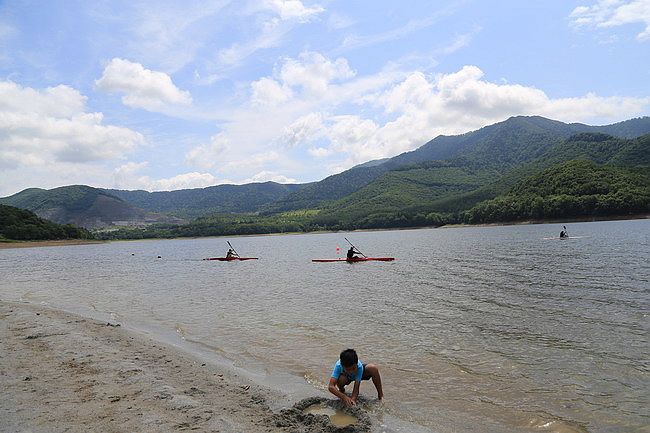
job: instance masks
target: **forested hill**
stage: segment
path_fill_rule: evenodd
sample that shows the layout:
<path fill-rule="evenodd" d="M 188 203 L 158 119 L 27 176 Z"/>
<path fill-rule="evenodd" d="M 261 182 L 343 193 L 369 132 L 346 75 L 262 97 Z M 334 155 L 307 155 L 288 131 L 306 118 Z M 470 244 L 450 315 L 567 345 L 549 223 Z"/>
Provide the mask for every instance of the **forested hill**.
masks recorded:
<path fill-rule="evenodd" d="M 512 221 L 618 216 L 642 214 L 650 214 L 650 173 L 647 169 L 635 170 L 609 165 L 602 166 L 587 160 L 572 160 L 542 171 L 525 179 L 503 195 L 481 203 L 469 210 L 465 216 L 465 223 L 482 223 Z"/>
<path fill-rule="evenodd" d="M 463 213 L 479 203 L 502 195 L 519 182 L 532 174 L 569 160 L 582 159 L 597 163 L 630 167 L 649 166 L 650 144 L 650 134 L 634 139 L 623 139 L 600 133 L 580 133 L 542 147 L 544 150 L 538 157 L 517 165 L 502 165 L 499 153 L 495 151 L 491 157 L 489 152 L 482 158 L 458 158 L 446 161 L 433 161 L 405 166 L 386 172 L 361 189 L 339 200 L 321 204 L 319 214 L 314 217 L 316 224 L 330 226 L 335 225 L 339 228 L 375 228 L 420 225 L 437 225 L 449 221 L 459 222 L 463 220 Z"/>
<path fill-rule="evenodd" d="M 238 185 L 220 185 L 203 188 L 156 192 L 149 192 L 140 190 L 130 191 L 111 189 L 104 190 L 105 192 L 120 198 L 142 209 L 153 212 L 160 212 L 188 219 L 219 213 L 240 213 L 257 212 L 270 203 L 281 200 L 289 194 L 300 189 L 304 185 L 290 184 L 280 184 L 272 182 Z"/>
<path fill-rule="evenodd" d="M 0 199 L 0 203 L 31 211 L 40 217 L 61 224 L 73 224 L 87 228 L 99 228 L 117 225 L 142 225 L 154 222 L 180 222 L 179 220 L 162 215 L 149 213 L 99 189 L 83 185 L 73 185 L 48 190 L 36 188 L 27 189 L 11 196 Z"/>
<path fill-rule="evenodd" d="M 269 206 L 270 211 L 290 210 L 318 206 L 325 202 L 341 199 L 368 186 L 376 179 L 391 171 L 402 170 L 407 166 L 419 165 L 425 166 L 433 161 L 445 161 L 460 168 L 471 166 L 471 170 L 483 169 L 503 174 L 509 170 L 540 157 L 550 148 L 562 143 L 571 136 L 582 133 L 597 133 L 606 134 L 619 138 L 633 138 L 650 133 L 650 117 L 636 118 L 610 125 L 600 126 L 593 126 L 576 123 L 569 124 L 536 116 L 517 116 L 472 132 L 456 136 L 439 136 L 413 151 L 396 156 L 380 164 L 374 164 L 368 167 L 358 166 L 310 185 L 299 191 L 288 195 L 283 200 Z M 460 193 L 463 188 L 453 190 Z"/>
<path fill-rule="evenodd" d="M 71 239 L 91 239 L 93 236 L 86 230 L 70 225 L 60 225 L 39 217 L 32 212 L 10 206 L 0 204 L 0 240 L 48 240 Z"/>

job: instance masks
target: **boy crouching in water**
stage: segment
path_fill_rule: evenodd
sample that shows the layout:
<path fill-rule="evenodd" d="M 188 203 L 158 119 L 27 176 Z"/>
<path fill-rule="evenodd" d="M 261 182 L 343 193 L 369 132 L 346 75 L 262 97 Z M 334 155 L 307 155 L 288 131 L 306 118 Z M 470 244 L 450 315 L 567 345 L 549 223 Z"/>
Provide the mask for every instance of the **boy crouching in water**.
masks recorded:
<path fill-rule="evenodd" d="M 356 405 L 361 381 L 372 379 L 374 385 L 377 391 L 379 400 L 383 400 L 383 393 L 380 374 L 377 366 L 370 364 L 362 364 L 359 360 L 355 349 L 347 349 L 340 353 L 340 358 L 336 363 L 329 381 L 329 391 L 342 400 L 345 405 L 350 406 Z M 345 386 L 354 382 L 354 387 L 350 398 L 345 392 Z"/>

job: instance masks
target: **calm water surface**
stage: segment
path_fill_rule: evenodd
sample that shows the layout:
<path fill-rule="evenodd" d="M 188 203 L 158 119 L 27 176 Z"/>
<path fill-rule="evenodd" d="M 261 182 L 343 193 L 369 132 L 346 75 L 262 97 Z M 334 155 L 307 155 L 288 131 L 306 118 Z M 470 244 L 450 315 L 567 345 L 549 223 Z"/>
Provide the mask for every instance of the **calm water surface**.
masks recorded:
<path fill-rule="evenodd" d="M 130 242 L 50 248 L 0 250 L 0 299 L 30 301 L 74 311 L 105 312 L 131 326 L 172 331 L 249 371 L 288 374 L 310 385 L 316 394 L 324 389 L 331 367 L 342 348 L 355 347 L 363 361 L 380 364 L 387 400 L 384 405 L 372 405 L 375 417 L 401 421 L 395 425 L 386 420 L 387 430 L 526 432 L 648 432 L 650 424 L 650 347 L 648 341 L 650 326 L 650 220 L 569 224 L 570 240 L 555 239 L 562 225 L 482 227 L 228 238 L 242 255 L 260 257 L 259 261 L 232 263 L 201 261 L 202 257 L 223 256 L 228 246 L 223 238 Z M 335 258 L 337 245 L 345 254 L 347 236 L 366 255 L 397 257 L 396 262 L 348 263 L 310 263 L 311 258 Z M 362 384 L 362 394 L 371 399 L 377 396 L 371 383 Z"/>

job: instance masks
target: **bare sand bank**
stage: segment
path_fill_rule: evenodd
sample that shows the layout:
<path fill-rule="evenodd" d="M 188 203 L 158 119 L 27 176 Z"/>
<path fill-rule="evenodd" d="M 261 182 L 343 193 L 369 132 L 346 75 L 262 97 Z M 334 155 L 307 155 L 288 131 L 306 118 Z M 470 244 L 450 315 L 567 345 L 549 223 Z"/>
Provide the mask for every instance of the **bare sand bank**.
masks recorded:
<path fill-rule="evenodd" d="M 329 424 L 326 417 L 303 414 L 301 408 L 310 402 L 302 401 L 275 413 L 266 403 L 275 397 L 272 391 L 252 383 L 223 367 L 204 363 L 192 356 L 111 323 L 101 322 L 34 305 L 0 302 L 0 432 L 86 432 L 91 431 L 114 432 L 160 432 L 189 430 L 212 432 L 356 432 L 370 430 L 370 422 L 362 412 L 356 414 L 362 422 L 353 427 L 336 428 Z M 315 398 L 326 404 L 337 404 L 331 400 Z"/>
<path fill-rule="evenodd" d="M 96 240 L 69 239 L 67 240 L 56 240 L 34 241 L 22 241 L 0 242 L 0 249 L 19 248 L 45 247 L 54 246 L 80 245 L 93 244 L 97 244 L 106 243 L 106 241 Z"/>

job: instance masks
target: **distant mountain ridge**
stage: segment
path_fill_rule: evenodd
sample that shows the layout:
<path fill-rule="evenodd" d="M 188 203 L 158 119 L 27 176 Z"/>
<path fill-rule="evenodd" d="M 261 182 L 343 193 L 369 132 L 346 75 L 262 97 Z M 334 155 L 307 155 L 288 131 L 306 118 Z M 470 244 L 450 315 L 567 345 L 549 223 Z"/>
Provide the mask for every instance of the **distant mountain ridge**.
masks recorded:
<path fill-rule="evenodd" d="M 291 193 L 300 190 L 305 185 L 297 184 L 281 184 L 274 182 L 265 182 L 240 185 L 219 185 L 203 188 L 188 189 L 171 191 L 151 192 L 140 190 L 132 191 L 112 189 L 103 189 L 107 193 L 148 211 L 166 213 L 184 218 L 195 218 L 217 213 L 255 213 L 270 203 L 276 202 Z"/>
<path fill-rule="evenodd" d="M 150 224 L 156 222 L 182 222 L 182 220 L 147 212 L 99 189 L 83 185 L 73 185 L 49 190 L 34 188 L 27 189 L 11 196 L 0 199 L 0 203 L 34 212 L 38 216 L 59 224 L 72 224 L 82 227 L 92 229 L 104 228 L 112 226 L 133 226 Z"/>
<path fill-rule="evenodd" d="M 321 211 L 315 219 L 323 224 L 332 224 L 335 220 L 343 224 L 375 227 L 381 227 L 399 223 L 394 216 L 439 213 L 456 213 L 467 210 L 483 201 L 492 199 L 503 194 L 530 175 L 570 160 L 587 160 L 595 163 L 626 167 L 630 169 L 637 167 L 650 167 L 650 134 L 634 139 L 623 139 L 600 133 L 579 133 L 564 140 L 545 145 L 545 150 L 539 156 L 517 165 L 503 164 L 497 151 L 493 158 L 475 159 L 457 159 L 408 165 L 387 172 L 359 190 L 338 200 L 321 204 Z M 405 217 L 407 226 L 411 219 Z"/>
<path fill-rule="evenodd" d="M 538 116 L 516 116 L 495 124 L 457 136 L 439 136 L 415 150 L 403 153 L 378 164 L 370 166 L 358 166 L 314 183 L 270 206 L 270 211 L 290 210 L 318 206 L 322 203 L 340 199 L 360 190 L 388 172 L 407 166 L 442 160 L 457 161 L 457 165 L 487 165 L 502 172 L 521 164 L 539 157 L 549 148 L 578 133 L 603 133 L 622 138 L 634 138 L 650 132 L 650 117 L 643 117 L 603 126 L 593 126 L 576 123 L 568 124 Z"/>
<path fill-rule="evenodd" d="M 329 228 L 342 229 L 431 225 L 461 218 L 461 214 L 482 202 L 501 196 L 531 175 L 571 160 L 586 160 L 601 165 L 623 167 L 626 172 L 650 168 L 650 116 L 603 126 L 569 124 L 536 116 L 518 116 L 471 132 L 456 136 L 439 136 L 415 150 L 384 160 L 370 161 L 313 183 L 285 185 L 270 182 L 241 185 L 220 185 L 204 188 L 161 192 L 105 190 L 79 185 L 46 190 L 34 188 L 0 199 L 0 203 L 34 211 L 38 216 L 62 223 L 71 223 L 90 228 L 145 225 L 157 222 L 175 224 L 185 219 L 203 218 L 201 222 L 184 233 L 221 233 L 232 223 L 244 224 L 237 233 L 271 232 L 281 226 L 292 230 Z M 220 229 L 211 227 L 221 217 Z M 245 220 L 235 216 L 247 214 Z M 548 171 L 554 175 L 561 171 Z"/>

